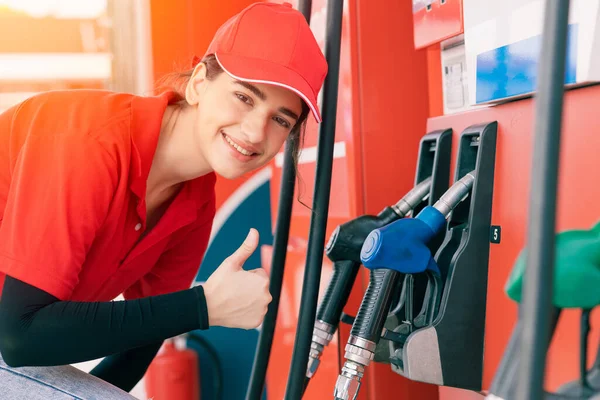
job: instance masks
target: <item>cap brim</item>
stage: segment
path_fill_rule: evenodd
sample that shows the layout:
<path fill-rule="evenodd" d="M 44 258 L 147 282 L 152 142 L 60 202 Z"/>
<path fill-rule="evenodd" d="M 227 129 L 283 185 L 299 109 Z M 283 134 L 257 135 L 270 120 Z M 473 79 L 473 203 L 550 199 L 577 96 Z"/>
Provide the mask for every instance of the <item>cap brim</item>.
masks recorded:
<path fill-rule="evenodd" d="M 312 92 L 310 85 L 297 73 L 289 69 L 277 64 L 242 56 L 219 53 L 215 53 L 216 59 L 225 72 L 233 78 L 242 81 L 248 82 L 269 84 L 283 87 L 292 91 L 302 98 L 309 107 L 317 123 L 321 123 L 322 119 L 318 108 L 316 96 Z"/>

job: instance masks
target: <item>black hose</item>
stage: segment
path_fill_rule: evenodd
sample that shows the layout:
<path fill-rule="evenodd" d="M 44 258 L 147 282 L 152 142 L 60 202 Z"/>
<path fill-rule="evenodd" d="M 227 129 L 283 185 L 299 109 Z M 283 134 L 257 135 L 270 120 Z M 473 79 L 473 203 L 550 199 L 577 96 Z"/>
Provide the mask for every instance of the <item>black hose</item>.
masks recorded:
<path fill-rule="evenodd" d="M 304 396 L 305 393 L 310 381 L 310 378 L 306 377 L 304 379 L 304 383 L 302 392 L 302 396 Z"/>
<path fill-rule="evenodd" d="M 545 6 L 538 86 L 535 96 L 535 130 L 530 193 L 527 265 L 523 291 L 523 306 L 522 361 L 519 376 L 519 382 L 516 400 L 541 400 L 545 394 L 543 388 L 548 338 L 550 334 L 554 267 L 557 177 L 558 173 L 567 39 L 569 7 L 570 0 L 545 1 Z"/>
<path fill-rule="evenodd" d="M 287 142 L 285 146 L 277 221 L 275 232 L 271 267 L 269 291 L 272 297 L 260 331 L 248 388 L 246 395 L 246 400 L 257 400 L 261 398 L 263 392 L 274 335 L 281 294 L 288 243 L 296 174 L 292 156 L 291 143 Z"/>
<path fill-rule="evenodd" d="M 402 273 L 394 270 L 380 269 L 370 271 L 370 281 L 362 301 L 351 331 L 351 336 L 358 337 L 378 344 L 389 311 L 391 306 L 393 294 Z"/>
<path fill-rule="evenodd" d="M 285 396 L 285 400 L 300 400 L 302 396 L 317 306 L 326 230 L 330 196 L 337 113 L 341 36 L 343 8 L 343 0 L 328 0 L 327 5 L 327 18 L 325 56 L 328 63 L 328 73 L 325 79 L 323 90 L 323 120 L 320 126 L 317 152 L 316 175 L 313 206 L 313 212 L 311 218 L 306 264 L 301 298 L 301 302 L 294 348 Z"/>
<path fill-rule="evenodd" d="M 580 333 L 580 367 L 579 365 L 580 373 L 580 384 L 582 388 L 582 392 L 586 389 L 590 390 L 592 389 L 588 381 L 587 376 L 587 366 L 588 342 L 590 327 L 590 317 L 591 309 L 583 309 L 581 314 Z"/>
<path fill-rule="evenodd" d="M 199 335 L 189 334 L 186 338 L 194 342 L 204 349 L 209 355 L 214 365 L 215 369 L 215 378 L 214 382 L 215 400 L 223 400 L 223 378 L 224 374 L 222 364 L 220 361 L 218 354 L 214 346 L 205 338 Z"/>
<path fill-rule="evenodd" d="M 592 371 L 593 370 L 595 369 L 600 370 L 600 343 L 597 348 L 597 352 L 596 357 L 594 363 L 592 367 Z"/>
<path fill-rule="evenodd" d="M 308 23 L 310 24 L 310 22 L 312 11 L 312 0 L 299 0 L 298 6 L 298 10 L 302 13 Z"/>

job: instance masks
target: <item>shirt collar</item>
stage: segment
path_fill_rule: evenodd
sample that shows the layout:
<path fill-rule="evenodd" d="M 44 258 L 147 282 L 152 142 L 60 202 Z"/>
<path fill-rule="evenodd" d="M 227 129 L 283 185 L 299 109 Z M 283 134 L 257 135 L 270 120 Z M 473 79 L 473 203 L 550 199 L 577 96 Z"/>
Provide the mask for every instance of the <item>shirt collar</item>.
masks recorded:
<path fill-rule="evenodd" d="M 155 96 L 142 97 L 138 96 L 133 97 L 131 108 L 131 155 L 129 181 L 132 192 L 140 199 L 145 199 L 147 180 L 159 137 L 163 116 L 167 106 L 179 97 L 172 91 L 167 91 Z M 216 180 L 215 173 L 210 173 L 186 183 L 182 191 L 183 195 L 189 200 L 195 201 L 196 208 L 200 208 L 211 198 Z"/>

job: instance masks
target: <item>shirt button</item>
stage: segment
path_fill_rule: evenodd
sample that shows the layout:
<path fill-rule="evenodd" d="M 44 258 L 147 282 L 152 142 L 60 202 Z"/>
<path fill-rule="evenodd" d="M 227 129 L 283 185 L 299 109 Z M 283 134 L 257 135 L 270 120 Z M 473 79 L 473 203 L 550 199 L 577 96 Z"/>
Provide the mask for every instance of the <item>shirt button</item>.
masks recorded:
<path fill-rule="evenodd" d="M 139 231 L 141 229 L 142 225 L 143 224 L 139 223 L 137 224 L 136 224 L 134 229 L 136 230 L 134 231 Z"/>

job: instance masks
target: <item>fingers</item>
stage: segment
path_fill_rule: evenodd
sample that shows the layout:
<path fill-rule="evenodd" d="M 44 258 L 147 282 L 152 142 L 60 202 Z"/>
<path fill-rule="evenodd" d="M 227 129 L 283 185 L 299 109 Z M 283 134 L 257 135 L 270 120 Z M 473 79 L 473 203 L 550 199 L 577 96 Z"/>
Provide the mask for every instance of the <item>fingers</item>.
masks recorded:
<path fill-rule="evenodd" d="M 266 278 L 268 278 L 268 275 L 266 271 L 262 268 L 257 268 L 255 269 L 249 270 L 248 272 L 262 276 Z"/>
<path fill-rule="evenodd" d="M 270 295 L 269 291 L 270 283 L 270 278 L 267 274 L 265 270 L 262 268 L 257 268 L 246 272 L 259 276 L 263 283 L 264 287 L 263 287 L 266 292 Z"/>

